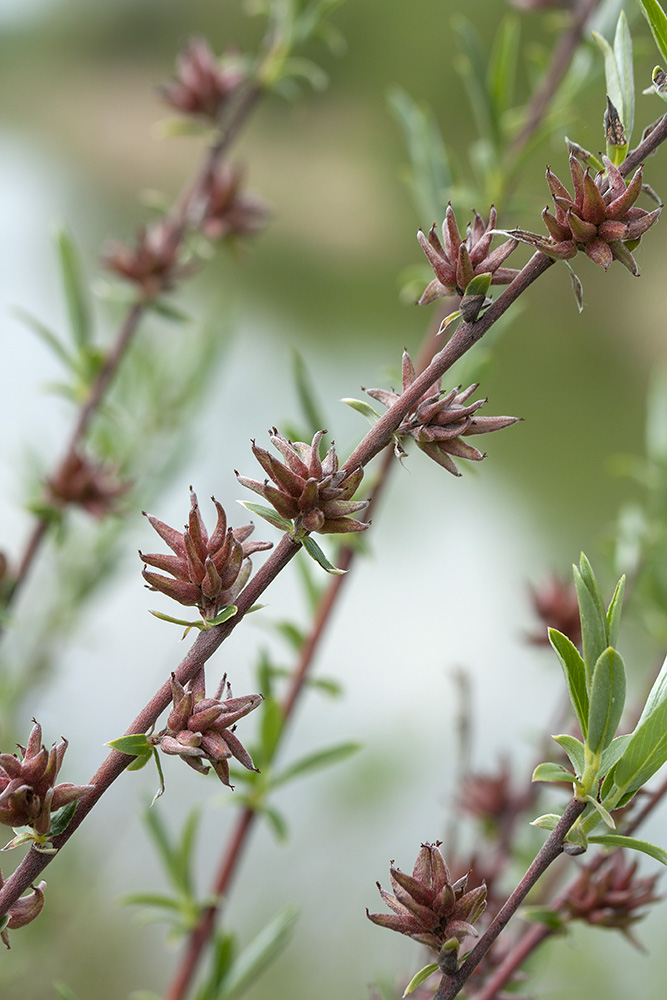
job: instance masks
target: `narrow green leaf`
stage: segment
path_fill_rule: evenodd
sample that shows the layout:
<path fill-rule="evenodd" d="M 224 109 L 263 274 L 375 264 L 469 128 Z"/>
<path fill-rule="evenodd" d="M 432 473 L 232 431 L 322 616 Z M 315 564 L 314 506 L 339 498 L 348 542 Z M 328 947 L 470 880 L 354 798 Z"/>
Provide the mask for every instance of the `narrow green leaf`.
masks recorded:
<path fill-rule="evenodd" d="M 372 426 L 380 419 L 380 415 L 371 405 L 364 401 L 358 400 L 354 398 L 342 398 L 341 402 L 349 406 L 364 416 Z"/>
<path fill-rule="evenodd" d="M 637 730 L 643 723 L 667 698 L 667 657 L 666 657 L 659 673 L 651 688 L 636 728 Z"/>
<path fill-rule="evenodd" d="M 163 894 L 144 892 L 131 893 L 123 894 L 120 900 L 121 905 L 126 906 L 146 906 L 158 909 L 165 909 L 173 911 L 180 911 L 182 908 L 182 900 L 175 897 L 169 896 Z"/>
<path fill-rule="evenodd" d="M 419 986 L 434 973 L 439 970 L 437 963 L 430 963 L 417 972 L 406 987 L 402 995 L 404 998 L 410 995 Z"/>
<path fill-rule="evenodd" d="M 64 229 L 59 229 L 56 235 L 56 245 L 59 257 L 63 286 L 73 339 L 80 350 L 85 350 L 91 346 L 93 333 L 88 296 L 88 291 L 83 280 L 78 253 L 70 236 Z"/>
<path fill-rule="evenodd" d="M 149 613 L 158 619 L 184 627 L 185 631 L 182 638 L 184 638 L 193 627 L 199 630 L 204 630 L 206 627 L 203 621 L 192 620 L 190 621 L 177 618 L 158 611 L 149 609 Z"/>
<path fill-rule="evenodd" d="M 585 800 L 591 804 L 598 813 L 600 817 L 603 821 L 610 829 L 615 830 L 616 826 L 615 822 L 606 808 L 591 795 L 585 796 Z"/>
<path fill-rule="evenodd" d="M 164 299 L 152 299 L 146 301 L 146 308 L 169 320 L 180 324 L 192 322 L 192 316 Z"/>
<path fill-rule="evenodd" d="M 486 295 L 491 285 L 492 275 L 490 272 L 484 272 L 473 277 L 465 289 L 465 296 L 469 296 Z"/>
<path fill-rule="evenodd" d="M 12 311 L 17 318 L 19 319 L 37 335 L 53 352 L 62 362 L 66 368 L 75 373 L 79 370 L 76 359 L 72 357 L 61 343 L 56 334 L 28 312 L 16 306 Z"/>
<path fill-rule="evenodd" d="M 408 153 L 410 164 L 406 179 L 418 217 L 425 226 L 443 215 L 452 183 L 452 174 L 446 147 L 438 124 L 431 108 L 427 105 L 418 105 L 407 92 L 397 86 L 389 92 L 389 105 L 402 131 Z"/>
<path fill-rule="evenodd" d="M 626 687 L 625 667 L 621 655 L 610 646 L 600 656 L 595 666 L 591 686 L 587 743 L 593 753 L 598 754 L 611 744 L 620 721 L 625 703 Z"/>
<path fill-rule="evenodd" d="M 500 117 L 513 106 L 514 86 L 517 66 L 520 62 L 518 55 L 520 32 L 520 21 L 514 14 L 507 14 L 502 20 L 497 31 L 491 55 L 487 76 L 489 92 L 496 109 L 496 114 Z"/>
<path fill-rule="evenodd" d="M 51 814 L 50 823 L 49 836 L 53 837 L 57 836 L 65 831 L 74 815 L 76 810 L 77 802 L 73 801 L 63 806 L 55 812 Z"/>
<path fill-rule="evenodd" d="M 288 906 L 278 914 L 276 918 L 262 930 L 248 946 L 242 950 L 225 979 L 222 990 L 217 1000 L 232 1000 L 241 995 L 258 976 L 263 972 L 273 959 L 283 951 L 290 937 L 298 912 L 295 906 Z"/>
<path fill-rule="evenodd" d="M 287 822 L 282 814 L 274 807 L 263 804 L 258 808 L 259 814 L 266 819 L 273 832 L 276 839 L 279 843 L 286 843 L 289 835 L 289 830 Z"/>
<path fill-rule="evenodd" d="M 198 995 L 199 1000 L 214 1000 L 232 965 L 236 951 L 234 934 L 219 932 L 215 938 L 213 952 L 213 960 L 207 982 Z"/>
<path fill-rule="evenodd" d="M 195 844 L 200 820 L 200 811 L 194 807 L 190 812 L 183 826 L 179 843 L 174 852 L 174 860 L 175 870 L 178 874 L 180 884 L 186 895 L 193 896 L 192 871 Z"/>
<path fill-rule="evenodd" d="M 663 60 L 667 61 L 667 17 L 661 5 L 655 0 L 638 0 L 639 5 L 649 25 L 655 41 L 662 56 Z"/>
<path fill-rule="evenodd" d="M 575 776 L 563 766 L 559 764 L 551 762 L 545 762 L 538 765 L 533 772 L 531 781 L 536 782 L 566 782 L 573 783 Z"/>
<path fill-rule="evenodd" d="M 151 808 L 158 799 L 164 794 L 165 786 L 164 776 L 159 754 L 156 747 L 153 747 L 153 756 L 157 771 L 159 780 L 159 785 L 150 804 Z"/>
<path fill-rule="evenodd" d="M 265 697 L 262 707 L 260 731 L 261 745 L 261 767 L 265 769 L 272 759 L 284 725 L 284 714 L 281 706 L 275 697 Z"/>
<path fill-rule="evenodd" d="M 613 50 L 606 38 L 594 31 L 592 33 L 593 37 L 604 56 L 605 70 L 606 92 L 618 112 L 625 130 L 626 124 L 626 118 L 621 84 L 617 68 L 615 55 Z"/>
<path fill-rule="evenodd" d="M 578 777 L 582 777 L 585 767 L 585 748 L 583 743 L 575 737 L 568 734 L 563 734 L 551 737 L 565 750 L 573 766 Z"/>
<path fill-rule="evenodd" d="M 152 747 L 151 750 L 146 751 L 146 753 L 138 755 L 134 760 L 129 763 L 126 769 L 128 771 L 136 771 L 141 769 L 146 766 L 152 757 Z"/>
<path fill-rule="evenodd" d="M 631 738 L 631 734 L 624 734 L 613 739 L 611 743 L 602 754 L 599 773 L 604 774 L 610 771 L 623 754 Z"/>
<path fill-rule="evenodd" d="M 210 627 L 216 626 L 224 623 L 236 615 L 239 609 L 234 605 L 229 605 L 224 608 L 213 618 L 208 620 L 206 624 Z"/>
<path fill-rule="evenodd" d="M 245 508 L 261 517 L 280 530 L 285 531 L 292 531 L 294 526 L 292 521 L 282 517 L 276 511 L 269 507 L 254 503 L 245 501 L 237 501 Z"/>
<path fill-rule="evenodd" d="M 585 664 L 579 652 L 569 638 L 557 630 L 550 627 L 548 631 L 549 640 L 560 661 L 565 677 L 571 702 L 578 720 L 584 738 L 586 738 L 587 732 L 589 709 L 589 701 L 587 689 Z"/>
<path fill-rule="evenodd" d="M 346 742 L 305 756 L 285 769 L 282 773 L 272 778 L 272 788 L 298 777 L 334 764 L 346 759 L 361 749 L 361 744 L 354 742 Z"/>
<path fill-rule="evenodd" d="M 124 754 L 136 756 L 142 755 L 152 750 L 152 744 L 150 744 L 145 734 L 141 733 L 124 736 L 108 742 L 106 745 Z"/>
<path fill-rule="evenodd" d="M 318 431 L 323 429 L 327 425 L 320 410 L 312 379 L 302 356 L 296 349 L 292 347 L 292 368 L 299 401 L 303 415 L 306 421 L 308 430 L 311 437 Z"/>
<path fill-rule="evenodd" d="M 606 625 L 606 618 L 597 590 L 592 594 L 576 565 L 573 571 L 579 606 L 582 629 L 582 639 L 587 681 L 587 685 L 590 689 L 594 667 L 602 652 L 607 648 Z"/>
<path fill-rule="evenodd" d="M 172 885 L 178 890 L 182 888 L 179 879 L 180 871 L 176 857 L 176 853 L 167 833 L 160 811 L 149 808 L 144 811 L 143 817 L 165 871 Z"/>
<path fill-rule="evenodd" d="M 634 793 L 648 781 L 667 760 L 667 699 L 665 699 L 640 723 L 633 733 L 614 770 L 614 784 L 624 795 Z"/>
<path fill-rule="evenodd" d="M 339 569 L 330 562 L 312 537 L 306 534 L 301 540 L 304 548 L 314 561 L 316 561 L 324 570 L 333 575 L 342 575 L 346 573 L 346 570 Z"/>
<path fill-rule="evenodd" d="M 565 924 L 564 919 L 558 912 L 547 907 L 533 906 L 529 906 L 520 908 L 519 914 L 521 918 L 530 922 L 542 924 L 553 931 L 561 931 Z"/>
<path fill-rule="evenodd" d="M 53 986 L 59 1000 L 78 1000 L 76 994 L 63 982 L 58 981 L 53 983 Z"/>
<path fill-rule="evenodd" d="M 623 575 L 618 582 L 608 608 L 606 616 L 607 624 L 607 633 L 609 646 L 616 647 L 619 632 L 625 586 L 625 575 Z"/>
<path fill-rule="evenodd" d="M 625 129 L 627 142 L 630 143 L 631 135 L 634 127 L 635 97 L 632 40 L 625 11 L 621 10 L 618 20 L 614 40 L 614 52 L 621 91 L 623 95 L 623 101 L 624 115 L 623 122 Z"/>
<path fill-rule="evenodd" d="M 459 16 L 452 19 L 452 24 L 457 34 L 463 52 L 457 59 L 455 64 L 463 80 L 472 112 L 475 118 L 480 138 L 489 140 L 495 149 L 499 147 L 501 136 L 500 123 L 496 108 L 491 100 L 487 85 L 488 57 L 483 48 L 479 35 L 471 23 L 466 18 Z"/>
<path fill-rule="evenodd" d="M 639 851 L 657 860 L 662 864 L 667 866 L 667 851 L 653 844 L 638 839 L 617 834 L 601 834 L 599 835 L 593 835 L 588 838 L 590 842 L 609 847 L 614 847 L 631 849 Z"/>
<path fill-rule="evenodd" d="M 272 623 L 276 631 L 282 636 L 292 649 L 293 651 L 298 653 L 301 649 L 304 641 L 305 635 L 304 631 L 293 623 L 288 621 Z"/>

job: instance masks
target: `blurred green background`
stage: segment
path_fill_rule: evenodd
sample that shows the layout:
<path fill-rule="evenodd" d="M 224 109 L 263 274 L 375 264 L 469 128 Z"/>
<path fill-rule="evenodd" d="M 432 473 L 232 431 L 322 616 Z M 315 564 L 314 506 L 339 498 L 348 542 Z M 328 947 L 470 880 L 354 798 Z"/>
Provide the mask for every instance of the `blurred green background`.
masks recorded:
<path fill-rule="evenodd" d="M 526 588 L 556 571 L 566 575 L 582 547 L 595 561 L 619 507 L 633 489 L 613 474 L 614 455 L 642 452 L 648 378 L 667 361 L 663 299 L 665 231 L 658 226 L 639 250 L 640 280 L 616 265 L 606 276 L 587 261 L 577 262 L 587 307 L 578 315 L 565 269 L 555 266 L 527 295 L 499 340 L 479 393 L 490 398 L 485 412 L 520 414 L 524 422 L 484 443 L 489 458 L 456 481 L 415 453 L 396 473 L 369 540 L 373 556 L 355 572 L 323 646 L 320 672 L 343 681 L 345 697 L 333 703 L 309 694 L 287 743 L 286 758 L 345 739 L 362 740 L 365 750 L 335 770 L 287 789 L 280 801 L 292 832 L 285 846 L 260 829 L 230 898 L 227 915 L 247 940 L 287 901 L 297 901 L 302 913 L 291 947 L 248 994 L 250 1000 L 288 997 L 365 998 L 372 980 L 406 976 L 420 966 L 416 946 L 369 925 L 363 908 L 379 909 L 374 882 L 386 882 L 389 858 L 411 867 L 420 843 L 443 835 L 454 778 L 456 693 L 451 671 L 463 665 L 473 681 L 475 766 L 489 769 L 510 741 L 515 776 L 525 779 L 533 760 L 531 741 L 552 716 L 561 683 L 554 657 L 526 646 L 524 636 L 533 626 Z M 233 509 L 240 494 L 232 469 L 256 476 L 248 440 L 299 416 L 291 374 L 290 347 L 299 348 L 318 388 L 329 429 L 344 453 L 365 430 L 362 419 L 337 402 L 367 386 L 396 384 L 403 345 L 416 355 L 432 312 L 401 303 L 400 274 L 422 260 L 414 233 L 434 220 L 418 217 L 401 180 L 407 155 L 386 98 L 395 83 L 433 107 L 449 147 L 459 156 L 475 135 L 456 65 L 451 16 L 463 12 L 490 46 L 505 3 L 485 0 L 415 0 L 411 3 L 348 0 L 333 17 L 349 46 L 340 59 L 315 46 L 310 53 L 331 75 L 328 90 L 291 104 L 271 97 L 259 108 L 238 149 L 250 186 L 273 207 L 268 230 L 234 259 L 220 251 L 178 300 L 220 339 L 215 371 L 175 477 L 151 511 L 175 526 L 187 515 L 187 485 Z M 58 374 L 56 361 L 11 313 L 18 304 L 58 329 L 65 317 L 49 230 L 65 221 L 97 280 L 100 248 L 109 237 L 128 239 L 148 216 L 137 197 L 144 188 L 175 194 L 201 149 L 195 139 L 160 139 L 154 123 L 166 117 L 155 88 L 171 74 L 177 49 L 189 35 L 205 34 L 216 49 L 256 44 L 260 27 L 232 0 L 116 0 L 112 5 L 72 0 L 0 3 L 0 216 L 0 309 L 4 362 L 0 368 L 2 548 L 15 555 L 26 533 L 24 455 L 47 468 L 72 422 L 68 406 L 43 390 Z M 161 887 L 138 812 L 155 779 L 141 771 L 119 781 L 48 874 L 47 906 L 40 920 L 15 936 L 0 965 L 2 996 L 52 998 L 51 980 L 64 979 L 83 1000 L 126 997 L 133 989 L 163 990 L 179 950 L 164 947 L 161 927 L 137 925 L 135 913 L 116 904 L 120 892 Z M 84 782 L 105 753 L 102 744 L 117 735 L 184 653 L 175 631 L 145 614 L 159 603 L 143 589 L 134 551 L 156 548 L 138 508 L 128 516 L 126 553 L 112 582 L 87 605 L 81 629 L 65 639 L 55 635 L 49 653 L 57 666 L 34 691 L 16 725 L 25 733 L 33 713 L 44 726 L 47 743 L 64 732 L 71 742 L 64 779 Z M 663 916 L 656 912 L 643 926 L 649 959 L 602 932 L 549 946 L 536 977 L 541 996 L 559 998 L 578 996 L 621 1000 L 633 978 L 651 969 L 645 999 L 664 997 Z M 203 891 L 233 815 L 229 794 L 167 760 L 167 793 L 157 806 L 176 830 L 192 803 L 207 803 L 198 868 Z M 541 229 L 545 161 L 566 180 L 566 148 L 560 138 L 536 151 L 503 225 Z M 254 649 L 276 641 L 255 621 L 238 630 L 211 667 L 230 674 L 237 694 L 251 687 Z M 595 150 L 602 144 L 602 81 L 578 103 L 570 137 Z M 304 614 L 296 577 L 290 573 L 268 596 L 267 619 Z M 560 18 L 520 15 L 522 38 L 549 50 Z M 648 80 L 655 58 L 643 22 L 635 22 L 639 78 Z M 191 331 L 148 326 L 176 359 Z M 637 133 L 662 111 L 655 98 L 638 97 Z M 666 188 L 665 154 L 660 151 L 645 173 L 658 193 Z M 37 618 L 46 570 L 37 568 L 27 600 Z M 645 836 L 666 843 L 665 816 L 655 818 Z M 113 330 L 113 313 L 99 305 L 100 323 Z"/>

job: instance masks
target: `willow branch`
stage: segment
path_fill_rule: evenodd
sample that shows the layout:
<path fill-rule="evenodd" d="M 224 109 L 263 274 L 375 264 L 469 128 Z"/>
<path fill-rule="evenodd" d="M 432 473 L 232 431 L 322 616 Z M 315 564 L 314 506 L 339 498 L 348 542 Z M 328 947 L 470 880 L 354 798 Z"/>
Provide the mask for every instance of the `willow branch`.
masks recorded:
<path fill-rule="evenodd" d="M 186 230 L 200 223 L 205 191 L 216 166 L 226 154 L 249 116 L 261 93 L 261 87 L 252 81 L 241 89 L 229 112 L 221 122 L 219 137 L 207 150 L 202 163 L 185 186 L 165 220 L 167 239 L 178 245 Z M 126 354 L 141 321 L 150 303 L 145 298 L 138 298 L 130 305 L 78 415 L 62 458 L 50 478 L 56 479 L 68 468 L 72 458 L 78 450 Z M 48 534 L 49 522 L 46 517 L 37 517 L 19 562 L 17 572 L 6 598 L 5 608 L 15 601 Z"/>
<path fill-rule="evenodd" d="M 462 965 L 454 976 L 444 976 L 433 1000 L 454 1000 L 466 982 L 533 887 L 548 868 L 563 853 L 565 838 L 571 827 L 587 806 L 585 802 L 572 798 L 555 828 L 550 834 L 528 869 L 526 873 Z"/>

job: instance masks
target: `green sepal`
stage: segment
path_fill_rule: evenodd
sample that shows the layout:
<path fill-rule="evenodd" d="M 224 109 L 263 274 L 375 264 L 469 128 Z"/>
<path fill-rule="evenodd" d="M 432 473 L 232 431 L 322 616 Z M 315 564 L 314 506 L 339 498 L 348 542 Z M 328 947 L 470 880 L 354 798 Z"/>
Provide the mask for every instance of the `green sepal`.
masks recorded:
<path fill-rule="evenodd" d="M 49 837 L 53 837 L 57 836 L 65 831 L 74 815 L 76 810 L 77 802 L 73 801 L 65 805 L 50 815 L 50 822 Z"/>
<path fill-rule="evenodd" d="M 551 738 L 565 750 L 569 759 L 573 766 L 578 777 L 583 775 L 585 768 L 585 748 L 583 743 L 575 737 L 568 734 L 560 734 Z"/>
<path fill-rule="evenodd" d="M 358 412 L 367 419 L 372 427 L 379 420 L 381 415 L 367 402 L 353 398 L 346 397 L 339 400 Z"/>
<path fill-rule="evenodd" d="M 560 764 L 549 762 L 545 762 L 538 765 L 533 772 L 531 781 L 535 782 L 539 781 L 544 782 L 565 782 L 574 783 L 575 779 L 575 775 Z"/>
<path fill-rule="evenodd" d="M 625 668 L 621 655 L 610 646 L 599 657 L 595 665 L 591 685 L 587 741 L 587 745 L 594 754 L 600 754 L 612 741 L 621 718 L 625 702 L 626 686 Z"/>
<path fill-rule="evenodd" d="M 465 288 L 465 296 L 473 296 L 482 295 L 486 296 L 491 285 L 492 275 L 489 271 L 474 276 Z"/>
<path fill-rule="evenodd" d="M 126 770 L 131 771 L 136 771 L 142 769 L 150 760 L 152 756 L 152 748 L 144 754 L 139 755 L 127 766 Z"/>
<path fill-rule="evenodd" d="M 236 615 L 238 611 L 237 605 L 230 605 L 223 608 L 215 617 L 204 622 L 204 628 L 207 629 L 224 623 Z"/>
<path fill-rule="evenodd" d="M 588 848 L 588 840 L 583 830 L 579 825 L 575 825 L 566 833 L 565 841 L 579 847 L 584 851 Z"/>
<path fill-rule="evenodd" d="M 555 629 L 549 628 L 548 633 L 549 640 L 560 661 L 565 677 L 571 702 L 578 720 L 584 738 L 586 738 L 588 725 L 589 705 L 586 670 L 584 662 L 578 650 L 567 636 Z"/>
<path fill-rule="evenodd" d="M 305 535 L 300 540 L 304 548 L 310 557 L 315 561 L 327 572 L 333 575 L 344 575 L 347 571 L 336 567 L 330 562 L 322 551 L 319 546 L 311 536 Z"/>
<path fill-rule="evenodd" d="M 153 750 L 153 746 L 144 733 L 138 733 L 120 737 L 105 744 L 113 749 L 125 754 L 135 756 L 141 756 Z"/>
<path fill-rule="evenodd" d="M 530 825 L 546 830 L 550 831 L 554 830 L 558 823 L 560 822 L 561 816 L 557 814 L 544 814 L 531 821 Z"/>
<path fill-rule="evenodd" d="M 612 848 L 625 848 L 639 851 L 657 860 L 662 864 L 667 866 L 667 851 L 655 845 L 638 839 L 617 834 L 602 834 L 598 835 L 593 835 L 588 838 L 589 842 Z"/>
<path fill-rule="evenodd" d="M 623 575 L 618 582 L 608 608 L 606 616 L 607 624 L 607 639 L 609 646 L 615 647 L 617 643 L 624 595 L 626 577 Z"/>
<path fill-rule="evenodd" d="M 402 995 L 403 998 L 407 997 L 419 986 L 434 973 L 440 970 L 437 963 L 430 963 L 421 969 L 414 975 L 405 989 Z"/>
<path fill-rule="evenodd" d="M 251 502 L 238 500 L 238 502 L 248 510 L 261 517 L 280 530 L 290 532 L 294 530 L 294 525 L 292 521 L 279 515 L 273 508 Z"/>

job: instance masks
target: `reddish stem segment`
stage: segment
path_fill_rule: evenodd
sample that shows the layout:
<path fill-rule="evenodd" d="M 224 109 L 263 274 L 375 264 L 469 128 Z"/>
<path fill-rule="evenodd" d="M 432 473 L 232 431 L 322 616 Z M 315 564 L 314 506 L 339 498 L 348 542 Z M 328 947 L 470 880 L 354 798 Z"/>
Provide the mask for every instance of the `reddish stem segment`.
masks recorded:
<path fill-rule="evenodd" d="M 563 846 L 566 835 L 576 820 L 586 808 L 586 803 L 574 798 L 569 803 L 556 827 L 550 834 L 522 879 L 498 913 L 466 960 L 453 977 L 444 976 L 433 1000 L 454 1000 L 470 976 L 524 900 L 532 888 L 548 868 L 563 852 Z"/>

